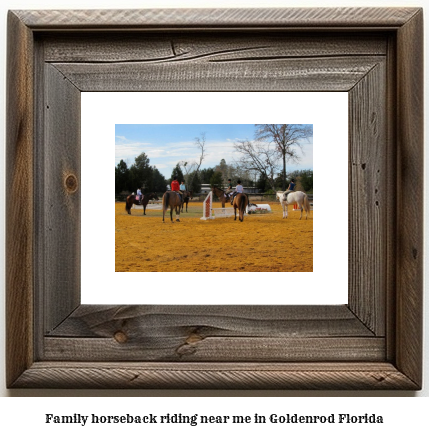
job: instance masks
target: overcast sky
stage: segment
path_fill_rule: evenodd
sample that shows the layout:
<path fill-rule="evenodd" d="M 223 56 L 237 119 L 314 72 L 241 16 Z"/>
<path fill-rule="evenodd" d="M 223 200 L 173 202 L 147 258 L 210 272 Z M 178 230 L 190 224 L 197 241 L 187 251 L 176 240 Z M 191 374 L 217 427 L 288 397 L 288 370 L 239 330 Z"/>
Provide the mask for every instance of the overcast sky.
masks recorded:
<path fill-rule="evenodd" d="M 134 163 L 135 158 L 144 151 L 150 160 L 150 165 L 155 166 L 168 179 L 177 163 L 184 160 L 190 162 L 199 160 L 200 153 L 195 138 L 205 132 L 206 142 L 206 156 L 200 169 L 216 166 L 223 159 L 229 164 L 233 164 L 238 155 L 234 150 L 234 143 L 238 140 L 253 140 L 255 131 L 255 124 L 115 124 L 115 167 L 123 159 L 129 167 Z M 302 142 L 304 153 L 301 157 L 299 164 L 288 163 L 288 172 L 297 169 L 313 169 L 313 137 Z"/>

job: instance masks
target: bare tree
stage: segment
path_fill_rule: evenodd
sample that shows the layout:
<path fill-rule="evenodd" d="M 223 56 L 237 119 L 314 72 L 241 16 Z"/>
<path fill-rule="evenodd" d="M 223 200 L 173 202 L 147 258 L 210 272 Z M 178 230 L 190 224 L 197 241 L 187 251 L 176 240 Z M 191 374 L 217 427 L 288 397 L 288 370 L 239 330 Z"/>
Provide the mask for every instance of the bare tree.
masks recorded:
<path fill-rule="evenodd" d="M 200 150 L 200 156 L 199 161 L 197 164 L 196 172 L 198 173 L 198 172 L 203 161 L 205 156 L 206 148 L 206 137 L 205 132 L 204 132 L 200 134 L 200 137 L 196 137 L 195 139 L 195 143 Z"/>
<path fill-rule="evenodd" d="M 299 149 L 302 153 L 302 146 L 301 142 L 303 139 L 307 139 L 313 136 L 313 132 L 312 125 L 298 124 L 256 124 L 255 139 L 259 141 L 266 141 L 275 145 L 277 154 L 282 160 L 283 167 L 282 170 L 282 187 L 284 191 L 286 188 L 286 165 L 288 161 L 298 162 L 300 158 L 298 151 Z"/>
<path fill-rule="evenodd" d="M 193 180 L 194 176 L 199 172 L 201 165 L 205 157 L 206 151 L 206 140 L 205 131 L 199 135 L 201 136 L 195 138 L 195 143 L 200 151 L 200 156 L 198 161 L 190 162 L 184 161 L 178 162 L 183 169 L 185 173 L 185 181 L 187 186 L 191 187 Z"/>
<path fill-rule="evenodd" d="M 234 144 L 235 150 L 240 153 L 240 157 L 237 162 L 238 166 L 248 172 L 255 172 L 266 179 L 269 183 L 274 192 L 275 190 L 275 184 L 274 182 L 275 176 L 279 169 L 276 149 L 269 143 L 265 143 L 254 141 L 254 142 L 247 140 L 240 140 Z"/>
<path fill-rule="evenodd" d="M 191 177 L 195 170 L 197 163 L 195 162 L 180 161 L 179 164 L 181 168 L 184 173 L 184 175 L 186 186 L 189 186 L 188 189 L 192 189 L 190 187 L 192 182 Z"/>

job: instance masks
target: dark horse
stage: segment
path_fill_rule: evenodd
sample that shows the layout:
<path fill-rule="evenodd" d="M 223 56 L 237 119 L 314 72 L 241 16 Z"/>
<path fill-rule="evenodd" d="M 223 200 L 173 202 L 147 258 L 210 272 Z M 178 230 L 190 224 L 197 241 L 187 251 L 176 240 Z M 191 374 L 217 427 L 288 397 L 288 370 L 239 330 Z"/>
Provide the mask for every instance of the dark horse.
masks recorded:
<path fill-rule="evenodd" d="M 223 209 L 225 206 L 225 202 L 230 200 L 232 193 L 230 194 L 228 194 L 223 190 L 215 186 L 214 186 L 211 188 L 213 193 L 218 197 L 222 204 Z"/>
<path fill-rule="evenodd" d="M 186 204 L 186 212 L 188 212 L 188 204 L 189 200 L 193 198 L 193 191 L 183 191 L 183 201 L 181 209 L 181 212 L 185 211 L 184 210 L 184 204 Z"/>
<path fill-rule="evenodd" d="M 239 211 L 239 220 L 242 222 L 244 218 L 244 214 L 247 206 L 248 204 L 248 199 L 246 194 L 242 193 L 238 193 L 235 197 L 233 202 L 235 221 L 237 218 L 237 208 Z"/>
<path fill-rule="evenodd" d="M 148 203 L 151 199 L 159 200 L 159 199 L 155 193 L 145 194 L 142 203 L 139 202 L 134 194 L 127 197 L 126 202 L 126 210 L 130 215 L 131 213 L 131 207 L 134 205 L 142 205 L 143 207 L 143 215 L 146 215 L 145 211 Z"/>
<path fill-rule="evenodd" d="M 163 218 L 163 222 L 165 222 L 165 213 L 170 206 L 170 214 L 171 222 L 173 222 L 172 213 L 173 215 L 173 207 L 176 212 L 176 221 L 180 222 L 180 212 L 183 202 L 183 201 L 179 193 L 174 191 L 168 191 L 164 193 L 162 198 Z"/>

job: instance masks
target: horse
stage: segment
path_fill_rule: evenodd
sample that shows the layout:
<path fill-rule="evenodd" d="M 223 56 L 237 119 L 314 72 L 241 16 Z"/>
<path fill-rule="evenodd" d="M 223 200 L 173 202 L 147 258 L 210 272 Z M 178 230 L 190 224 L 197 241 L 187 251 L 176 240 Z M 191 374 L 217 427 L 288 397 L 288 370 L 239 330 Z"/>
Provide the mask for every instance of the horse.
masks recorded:
<path fill-rule="evenodd" d="M 162 198 L 163 216 L 163 222 L 165 222 L 165 213 L 169 206 L 170 208 L 170 214 L 171 222 L 173 222 L 172 213 L 173 215 L 173 207 L 176 212 L 176 221 L 180 222 L 180 211 L 183 204 L 183 201 L 179 193 L 175 191 L 168 191 L 164 193 Z"/>
<path fill-rule="evenodd" d="M 276 191 L 276 197 L 279 201 L 281 204 L 283 193 L 286 191 Z"/>
<path fill-rule="evenodd" d="M 239 211 L 239 218 L 240 222 L 242 222 L 244 218 L 244 214 L 247 206 L 248 204 L 248 199 L 246 194 L 242 193 L 238 193 L 235 197 L 233 202 L 235 221 L 237 218 L 237 208 Z"/>
<path fill-rule="evenodd" d="M 218 197 L 222 204 L 222 209 L 223 207 L 224 209 L 226 200 L 230 201 L 231 194 L 228 194 L 223 190 L 215 186 L 214 185 L 211 189 L 214 194 Z"/>
<path fill-rule="evenodd" d="M 183 191 L 183 201 L 181 209 L 181 212 L 185 211 L 184 210 L 184 204 L 186 204 L 186 212 L 188 212 L 188 204 L 189 200 L 193 198 L 193 191 Z"/>
<path fill-rule="evenodd" d="M 131 207 L 134 205 L 142 205 L 143 207 L 143 215 L 146 215 L 145 211 L 148 203 L 151 199 L 159 200 L 159 199 L 155 193 L 145 194 L 141 204 L 138 199 L 137 201 L 136 199 L 136 195 L 133 194 L 127 197 L 126 201 L 126 205 L 125 207 L 127 212 L 131 215 Z"/>
<path fill-rule="evenodd" d="M 283 207 L 283 218 L 288 218 L 288 210 L 287 208 L 288 204 L 297 204 L 299 209 L 301 210 L 301 214 L 300 219 L 302 219 L 302 213 L 304 208 L 306 212 L 306 219 L 308 218 L 308 214 L 310 210 L 310 205 L 308 197 L 305 193 L 301 191 L 296 191 L 298 192 L 283 193 L 281 197 L 281 203 Z"/>

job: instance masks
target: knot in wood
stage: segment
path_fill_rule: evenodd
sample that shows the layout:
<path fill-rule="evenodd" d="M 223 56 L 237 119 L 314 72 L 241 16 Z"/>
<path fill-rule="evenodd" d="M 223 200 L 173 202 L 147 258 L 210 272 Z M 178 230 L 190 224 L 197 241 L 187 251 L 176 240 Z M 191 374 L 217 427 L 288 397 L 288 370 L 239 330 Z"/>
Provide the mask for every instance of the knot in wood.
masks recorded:
<path fill-rule="evenodd" d="M 119 343 L 125 343 L 128 339 L 125 333 L 121 331 L 117 331 L 114 335 L 114 339 Z"/>
<path fill-rule="evenodd" d="M 69 193 L 73 193 L 77 191 L 78 187 L 78 184 L 76 176 L 72 174 L 71 174 L 67 176 L 65 180 L 65 185 L 66 189 Z"/>

